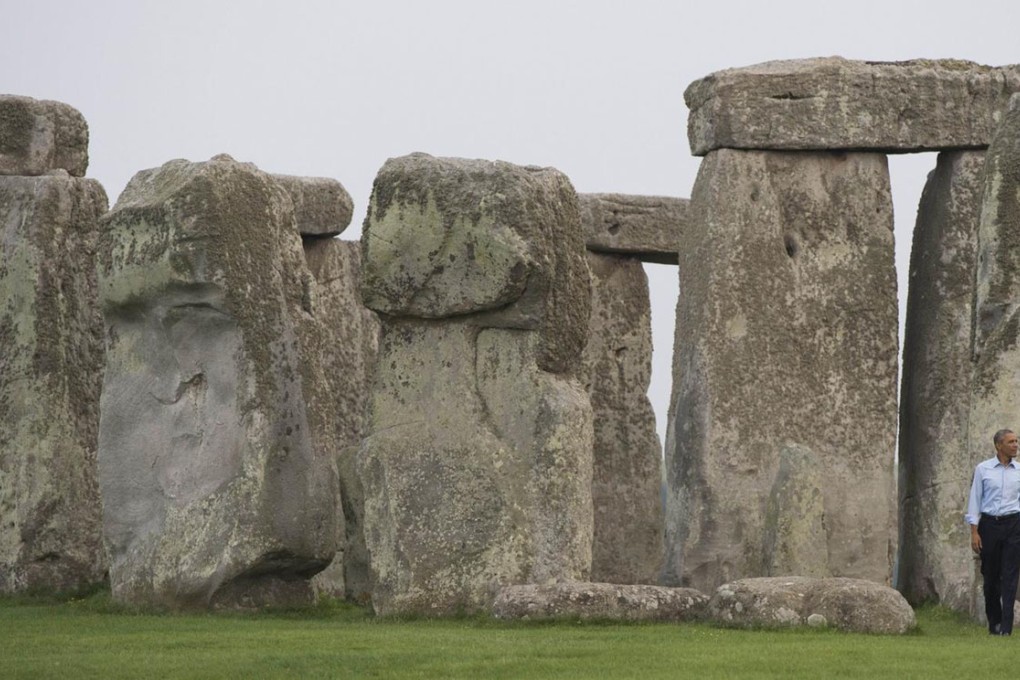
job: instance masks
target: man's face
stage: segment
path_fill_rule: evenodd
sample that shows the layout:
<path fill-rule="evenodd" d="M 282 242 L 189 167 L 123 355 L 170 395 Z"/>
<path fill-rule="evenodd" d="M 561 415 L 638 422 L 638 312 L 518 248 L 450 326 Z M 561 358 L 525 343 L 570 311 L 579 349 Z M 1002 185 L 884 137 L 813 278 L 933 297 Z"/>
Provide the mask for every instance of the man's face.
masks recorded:
<path fill-rule="evenodd" d="M 997 451 L 1000 457 L 1004 457 L 1010 460 L 1016 458 L 1020 444 L 1017 434 L 1011 432 L 1005 434 L 996 446 Z"/>

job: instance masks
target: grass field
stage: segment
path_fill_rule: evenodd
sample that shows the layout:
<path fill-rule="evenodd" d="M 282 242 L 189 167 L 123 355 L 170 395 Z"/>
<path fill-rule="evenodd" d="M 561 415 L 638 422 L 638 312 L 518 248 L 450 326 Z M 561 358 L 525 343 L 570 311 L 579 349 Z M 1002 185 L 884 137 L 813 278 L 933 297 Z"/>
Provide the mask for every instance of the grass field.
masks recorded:
<path fill-rule="evenodd" d="M 0 678 L 252 678 L 275 677 L 346 678 L 910 678 L 1014 677 L 1020 665 L 1020 639 L 989 637 L 982 628 L 938 607 L 920 610 L 918 631 L 901 637 L 845 634 L 829 630 L 729 630 L 701 624 L 502 623 L 484 619 L 398 621 L 373 619 L 364 609 L 332 603 L 312 611 L 263 613 L 256 615 L 160 615 L 129 613 L 110 603 L 108 595 L 102 593 L 64 603 L 25 598 L 0 600 Z"/>

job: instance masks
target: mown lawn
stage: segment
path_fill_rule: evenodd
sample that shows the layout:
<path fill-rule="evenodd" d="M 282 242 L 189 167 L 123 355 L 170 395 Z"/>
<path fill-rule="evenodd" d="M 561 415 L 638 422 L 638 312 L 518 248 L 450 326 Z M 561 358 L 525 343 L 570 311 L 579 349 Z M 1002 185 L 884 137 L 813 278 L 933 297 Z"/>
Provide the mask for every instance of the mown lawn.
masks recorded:
<path fill-rule="evenodd" d="M 728 630 L 703 624 L 502 623 L 484 619 L 442 620 L 375 620 L 363 610 L 345 605 L 326 605 L 310 612 L 281 612 L 252 615 L 159 615 L 130 613 L 110 604 L 106 593 L 67 602 L 14 599 L 0 600 L 0 678 L 261 678 L 265 677 L 394 678 L 912 678 L 1015 677 L 1020 670 L 1020 638 L 993 638 L 980 627 L 939 608 L 922 609 L 917 632 L 899 637 L 844 634 L 829 630 L 763 631 Z"/>

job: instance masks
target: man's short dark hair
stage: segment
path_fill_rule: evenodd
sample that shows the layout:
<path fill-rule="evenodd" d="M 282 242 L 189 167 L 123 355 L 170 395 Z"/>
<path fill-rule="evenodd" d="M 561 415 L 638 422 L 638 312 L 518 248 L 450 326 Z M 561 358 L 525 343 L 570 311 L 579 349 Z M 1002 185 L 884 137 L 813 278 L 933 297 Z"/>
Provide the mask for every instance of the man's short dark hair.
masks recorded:
<path fill-rule="evenodd" d="M 993 434 L 993 443 L 997 446 L 1001 442 L 1003 438 L 1006 434 L 1015 433 L 1010 429 L 1002 429 Z"/>

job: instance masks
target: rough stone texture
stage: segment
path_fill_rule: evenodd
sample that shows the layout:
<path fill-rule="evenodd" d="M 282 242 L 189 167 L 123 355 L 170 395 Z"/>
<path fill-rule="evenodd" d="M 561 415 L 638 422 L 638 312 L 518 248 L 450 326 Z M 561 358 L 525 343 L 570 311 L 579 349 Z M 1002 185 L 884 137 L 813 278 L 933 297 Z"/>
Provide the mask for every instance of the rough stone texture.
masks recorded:
<path fill-rule="evenodd" d="M 362 305 L 360 293 L 361 252 L 359 243 L 327 238 L 304 238 L 303 242 L 305 258 L 314 280 L 307 313 L 302 319 L 302 346 L 305 393 L 309 426 L 317 456 L 335 460 L 340 480 L 340 494 L 337 498 L 338 553 L 331 564 L 312 581 L 318 592 L 364 601 L 368 592 L 368 562 L 361 529 L 361 508 L 363 502 L 355 476 L 353 459 L 366 429 L 366 410 L 378 347 L 379 323 L 375 314 Z"/>
<path fill-rule="evenodd" d="M 111 559 L 110 578 L 114 597 L 119 601 L 173 607 L 241 607 L 309 602 L 313 595 L 308 579 L 327 565 L 336 551 L 335 503 L 338 494 L 334 460 L 317 455 L 304 405 L 301 318 L 311 313 L 312 277 L 305 265 L 291 201 L 279 184 L 253 166 L 219 155 L 202 164 L 179 160 L 135 174 L 112 211 L 104 217 L 100 261 L 100 292 L 107 329 L 107 365 L 101 402 L 99 465 L 105 541 Z"/>
<path fill-rule="evenodd" d="M 367 307 L 392 316 L 440 318 L 472 313 L 475 325 L 539 330 L 541 338 L 539 368 L 559 374 L 575 369 L 586 340 L 590 297 L 583 251 L 572 247 L 581 241 L 578 199 L 567 177 L 553 168 L 523 167 L 499 161 L 437 158 L 420 153 L 388 160 L 376 177 L 367 222 L 372 231 L 362 236 L 365 260 L 363 295 Z"/>
<path fill-rule="evenodd" d="M 986 148 L 1011 93 L 1020 91 L 1020 65 L 991 67 L 960 60 L 916 60 L 901 62 L 865 62 L 832 57 L 771 62 L 717 72 L 692 83 L 683 95 L 689 108 L 688 135 L 693 154 L 702 155 L 719 148 L 790 150 L 869 150 L 892 152 Z"/>
<path fill-rule="evenodd" d="M 978 228 L 974 342 L 974 365 L 968 433 L 971 462 L 969 473 L 977 462 L 992 455 L 991 440 L 995 431 L 1004 427 L 1017 428 L 1017 404 L 1020 397 L 1020 308 L 1020 96 L 1014 96 L 986 155 L 981 214 Z"/>
<path fill-rule="evenodd" d="M 604 583 L 563 582 L 547 585 L 515 585 L 502 588 L 493 603 L 492 614 L 495 618 L 532 620 L 563 619 L 680 622 L 698 620 L 703 617 L 709 598 L 699 591 L 688 588 L 672 588 L 650 585 L 624 585 Z"/>
<path fill-rule="evenodd" d="M 585 234 L 586 247 L 591 251 L 632 255 L 643 261 L 665 264 L 678 264 L 677 251 L 680 234 L 685 229 L 689 200 L 683 198 L 613 194 L 579 194 L 582 222 Z"/>
<path fill-rule="evenodd" d="M 971 335 L 975 273 L 985 151 L 961 151 L 941 153 L 922 194 L 914 233 L 910 269 L 901 388 L 899 460 L 899 559 L 897 587 L 912 604 L 934 601 L 975 616 L 983 613 L 983 600 L 975 610 L 973 554 L 969 551 L 969 531 L 962 517 L 974 467 L 982 452 L 992 453 L 990 432 L 986 444 L 980 451 L 971 451 L 968 442 L 969 398 L 971 379 Z"/>
<path fill-rule="evenodd" d="M 95 585 L 103 580 L 107 564 L 102 548 L 100 504 L 96 467 L 99 395 L 103 369 L 103 325 L 98 306 L 94 257 L 99 217 L 107 210 L 107 196 L 96 180 L 73 178 L 59 170 L 49 177 L 0 177 L 0 594 L 36 590 L 65 590 Z"/>
<path fill-rule="evenodd" d="M 896 426 L 897 312 L 892 210 L 886 157 L 876 154 L 718 151 L 704 158 L 691 200 L 690 230 L 682 239 L 673 389 L 665 449 L 668 483 L 665 582 L 708 590 L 735 578 L 776 574 L 787 568 L 807 568 L 822 575 L 888 580 L 895 541 L 894 453 Z M 823 528 L 825 541 L 803 551 Z"/>
<path fill-rule="evenodd" d="M 742 579 L 720 586 L 708 602 L 708 617 L 716 622 L 728 625 L 758 627 L 782 627 L 808 625 L 815 627 L 826 626 L 849 632 L 888 634 L 904 634 L 916 626 L 914 611 L 899 592 L 890 587 L 864 580 L 847 578 L 814 578 L 795 576 Z"/>
<path fill-rule="evenodd" d="M 372 605 L 379 614 L 411 612 L 441 614 L 488 609 L 499 586 L 587 578 L 591 562 L 592 411 L 582 385 L 566 370 L 578 365 L 588 325 L 590 294 L 576 195 L 567 179 L 554 170 L 520 167 L 498 162 L 439 159 L 417 154 L 388 161 L 377 177 L 363 234 L 364 270 L 363 299 L 381 314 L 382 332 L 368 431 L 358 455 L 358 472 L 364 488 L 364 531 L 373 573 Z"/>
<path fill-rule="evenodd" d="M 88 126 L 82 114 L 70 105 L 60 102 L 13 95 L 0 95 L 0 175 L 29 176 L 44 175 L 54 170 L 64 170 L 74 177 L 84 177 L 88 163 Z"/>
<path fill-rule="evenodd" d="M 289 194 L 294 205 L 295 215 L 301 236 L 329 237 L 336 236 L 349 226 L 352 218 L 354 205 L 351 196 L 339 181 L 331 178 L 305 177 L 276 174 L 272 176 Z"/>
<path fill-rule="evenodd" d="M 664 525 L 661 495 L 662 450 L 655 428 L 655 416 L 647 396 L 651 372 L 652 346 L 648 282 L 640 261 L 632 257 L 587 253 L 591 273 L 592 307 L 589 336 L 579 376 L 586 386 L 594 414 L 594 464 L 592 492 L 594 515 L 591 579 L 608 583 L 656 583 L 662 567 Z"/>

